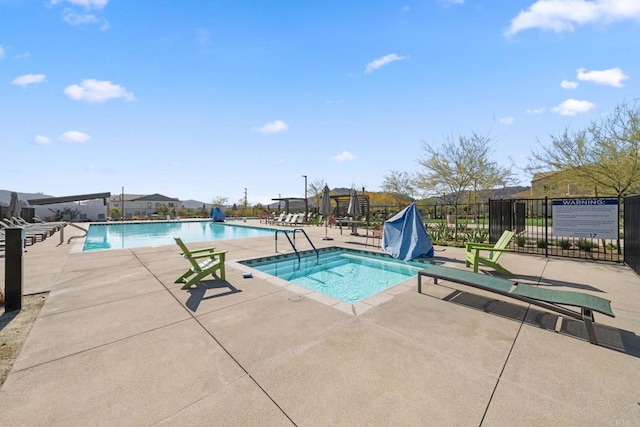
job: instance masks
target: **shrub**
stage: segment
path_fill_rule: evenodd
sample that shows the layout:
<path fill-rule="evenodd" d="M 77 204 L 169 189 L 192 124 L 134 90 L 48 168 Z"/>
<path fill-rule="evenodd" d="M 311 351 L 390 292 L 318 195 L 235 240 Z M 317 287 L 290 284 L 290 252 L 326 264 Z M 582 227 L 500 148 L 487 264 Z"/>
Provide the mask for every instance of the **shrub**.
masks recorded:
<path fill-rule="evenodd" d="M 519 247 L 524 247 L 527 242 L 526 238 L 523 236 L 517 236 L 516 239 L 516 245 Z"/>
<path fill-rule="evenodd" d="M 582 250 L 586 252 L 590 252 L 593 248 L 597 248 L 598 244 L 590 240 L 584 239 L 579 239 L 576 245 L 580 250 Z"/>
<path fill-rule="evenodd" d="M 484 229 L 471 229 L 467 231 L 466 232 L 466 240 L 470 242 L 477 243 L 481 243 L 485 242 L 489 235 L 488 230 Z"/>
<path fill-rule="evenodd" d="M 547 241 L 543 239 L 538 239 L 536 243 L 537 248 L 546 248 L 547 246 Z"/>
<path fill-rule="evenodd" d="M 570 249 L 572 245 L 571 241 L 565 239 L 561 239 L 556 241 L 556 245 L 560 247 L 562 249 L 566 250 Z"/>

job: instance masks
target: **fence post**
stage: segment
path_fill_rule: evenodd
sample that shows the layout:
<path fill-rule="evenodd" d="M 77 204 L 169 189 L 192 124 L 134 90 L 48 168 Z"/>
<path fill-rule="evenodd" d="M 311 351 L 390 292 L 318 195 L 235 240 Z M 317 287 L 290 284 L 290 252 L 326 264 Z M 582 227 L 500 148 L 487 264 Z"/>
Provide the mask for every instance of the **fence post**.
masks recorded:
<path fill-rule="evenodd" d="M 23 256 L 24 241 L 23 236 L 24 230 L 21 228 L 13 228 L 6 228 L 5 259 L 5 311 L 8 312 L 22 309 L 23 262 L 22 260 Z"/>
<path fill-rule="evenodd" d="M 548 248 L 549 244 L 548 237 L 548 198 L 549 197 L 545 196 L 544 203 L 544 211 L 545 239 L 545 257 L 549 258 L 548 257 Z"/>

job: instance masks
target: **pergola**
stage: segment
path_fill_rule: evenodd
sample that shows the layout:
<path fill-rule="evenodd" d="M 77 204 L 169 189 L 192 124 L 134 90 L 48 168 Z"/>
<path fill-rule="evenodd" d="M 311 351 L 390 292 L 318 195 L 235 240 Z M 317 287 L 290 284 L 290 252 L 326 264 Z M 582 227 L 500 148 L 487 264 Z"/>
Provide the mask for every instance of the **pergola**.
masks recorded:
<path fill-rule="evenodd" d="M 280 197 L 278 198 L 272 198 L 272 201 L 277 201 L 278 203 L 283 202 L 285 203 L 285 212 L 289 213 L 289 202 L 293 200 L 296 201 L 305 201 L 305 198 L 295 197 Z"/>
<path fill-rule="evenodd" d="M 87 200 L 102 199 L 105 205 L 107 200 L 112 194 L 109 192 L 102 193 L 97 193 L 77 195 L 58 197 L 53 197 L 37 199 L 31 199 L 26 201 L 31 205 L 42 205 L 51 204 L 64 203 Z"/>
<path fill-rule="evenodd" d="M 361 207 L 362 212 L 366 218 L 366 223 L 368 227 L 370 224 L 370 200 L 368 195 L 364 194 L 365 195 L 357 195 L 358 201 Z M 351 196 L 348 194 L 344 194 L 342 195 L 331 195 L 330 199 L 336 201 L 336 210 L 337 216 L 340 216 L 340 206 L 342 202 L 345 210 L 345 216 Z"/>

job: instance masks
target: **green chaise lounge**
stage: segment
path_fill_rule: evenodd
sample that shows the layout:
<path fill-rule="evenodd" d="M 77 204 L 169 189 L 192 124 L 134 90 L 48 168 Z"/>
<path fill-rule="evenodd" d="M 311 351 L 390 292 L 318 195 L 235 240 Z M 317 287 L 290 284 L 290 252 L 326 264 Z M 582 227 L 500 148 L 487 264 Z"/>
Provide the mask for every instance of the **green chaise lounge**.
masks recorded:
<path fill-rule="evenodd" d="M 203 278 L 210 274 L 214 277 L 216 272 L 219 272 L 219 278 L 226 281 L 225 272 L 225 257 L 226 251 L 215 251 L 215 248 L 208 248 L 193 250 L 189 250 L 180 238 L 174 237 L 174 239 L 182 251 L 182 256 L 191 263 L 191 268 L 178 278 L 174 283 L 185 283 L 181 289 L 185 290 L 198 283 Z"/>
<path fill-rule="evenodd" d="M 446 280 L 473 287 L 523 301 L 567 316 L 585 322 L 589 343 L 597 344 L 596 334 L 593 326 L 594 318 L 593 312 L 596 311 L 611 317 L 615 317 L 609 300 L 593 295 L 584 293 L 549 289 L 533 285 L 522 284 L 515 281 L 448 267 L 438 266 L 431 266 L 418 272 L 418 292 L 422 294 L 422 276 L 432 277 L 434 284 L 438 284 L 438 279 Z M 563 306 L 577 307 L 581 310 L 579 312 Z"/>

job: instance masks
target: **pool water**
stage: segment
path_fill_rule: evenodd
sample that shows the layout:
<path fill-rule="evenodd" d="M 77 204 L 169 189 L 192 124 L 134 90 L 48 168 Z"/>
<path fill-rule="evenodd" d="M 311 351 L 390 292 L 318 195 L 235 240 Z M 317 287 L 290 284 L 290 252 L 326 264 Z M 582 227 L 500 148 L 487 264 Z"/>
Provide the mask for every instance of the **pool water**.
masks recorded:
<path fill-rule="evenodd" d="M 205 241 L 268 236 L 273 236 L 275 230 L 263 228 L 235 225 L 210 221 L 165 221 L 161 222 L 143 222 L 108 224 L 90 224 L 82 251 L 88 251 L 155 246 L 175 244 L 173 237 L 180 237 L 185 243 Z"/>
<path fill-rule="evenodd" d="M 319 257 L 312 251 L 302 252 L 300 262 L 295 255 L 280 256 L 254 260 L 243 261 L 242 264 L 345 302 L 353 304 L 385 290 L 416 276 L 419 271 L 429 266 L 431 262 L 412 261 L 408 262 L 398 260 L 386 255 L 340 248 L 328 248 L 319 250 Z"/>

